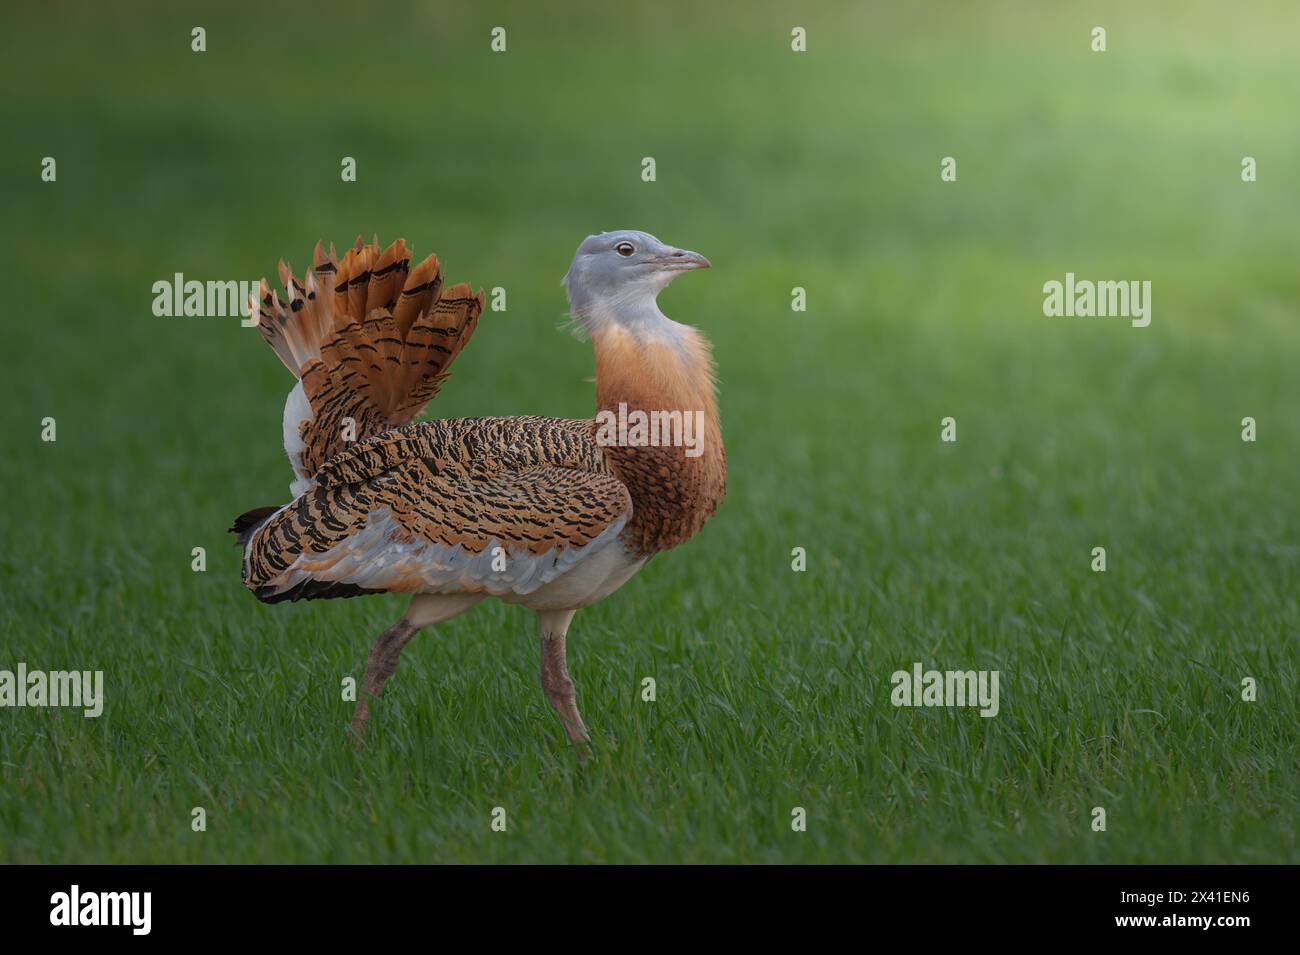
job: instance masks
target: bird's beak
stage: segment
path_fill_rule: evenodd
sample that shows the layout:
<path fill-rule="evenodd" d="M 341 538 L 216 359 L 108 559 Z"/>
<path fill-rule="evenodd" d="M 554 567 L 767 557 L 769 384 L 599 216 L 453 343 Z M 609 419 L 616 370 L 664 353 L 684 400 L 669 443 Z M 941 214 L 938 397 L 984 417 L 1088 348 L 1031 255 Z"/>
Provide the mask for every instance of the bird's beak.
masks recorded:
<path fill-rule="evenodd" d="M 658 258 L 658 264 L 660 268 L 672 271 L 682 271 L 709 268 L 711 264 L 708 259 L 699 253 L 680 249 L 672 249 Z"/>

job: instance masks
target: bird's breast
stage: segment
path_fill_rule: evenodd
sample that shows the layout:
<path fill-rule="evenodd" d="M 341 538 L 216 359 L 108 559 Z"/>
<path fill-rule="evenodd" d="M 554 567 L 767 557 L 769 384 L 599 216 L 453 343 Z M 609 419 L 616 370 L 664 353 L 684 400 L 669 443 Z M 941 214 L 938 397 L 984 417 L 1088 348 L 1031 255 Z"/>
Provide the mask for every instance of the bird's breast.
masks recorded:
<path fill-rule="evenodd" d="M 593 338 L 597 361 L 597 392 L 596 439 L 603 448 L 611 470 L 628 488 L 633 502 L 633 516 L 620 537 L 632 553 L 645 556 L 674 547 L 693 537 L 713 514 L 726 492 L 726 460 L 715 396 L 712 361 L 707 341 L 693 330 L 681 325 L 682 333 L 671 340 L 644 340 L 619 329 Z"/>

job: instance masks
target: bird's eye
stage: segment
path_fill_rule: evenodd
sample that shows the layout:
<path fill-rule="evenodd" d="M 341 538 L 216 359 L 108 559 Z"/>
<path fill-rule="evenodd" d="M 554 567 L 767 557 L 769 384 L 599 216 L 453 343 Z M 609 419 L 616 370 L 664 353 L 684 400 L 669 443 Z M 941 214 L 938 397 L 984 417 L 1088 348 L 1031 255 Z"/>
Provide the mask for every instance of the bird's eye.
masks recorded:
<path fill-rule="evenodd" d="M 628 242 L 621 242 L 614 248 L 620 256 L 627 257 L 631 256 L 635 252 L 633 245 Z"/>

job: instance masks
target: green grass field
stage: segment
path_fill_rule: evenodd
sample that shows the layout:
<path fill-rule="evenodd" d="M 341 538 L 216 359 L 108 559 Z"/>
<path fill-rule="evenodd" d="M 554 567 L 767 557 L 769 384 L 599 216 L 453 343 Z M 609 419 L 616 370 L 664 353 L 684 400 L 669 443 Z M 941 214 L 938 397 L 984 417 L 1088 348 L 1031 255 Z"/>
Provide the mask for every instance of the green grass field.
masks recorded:
<path fill-rule="evenodd" d="M 6 11 L 1 185 L 14 304 L 4 320 L 0 669 L 103 669 L 108 702 L 97 720 L 66 709 L 0 709 L 0 859 L 12 862 L 1299 862 L 1300 505 L 1300 282 L 1294 249 L 1300 199 L 1296 7 L 1277 1 L 1235 15 L 1216 4 L 819 4 L 794 15 L 777 4 L 660 4 L 590 9 L 432 3 L 312 17 L 248 8 Z M 635 227 L 710 256 L 714 269 L 682 278 L 660 300 L 667 314 L 700 327 L 715 343 L 731 478 L 727 501 L 697 540 L 658 558 L 614 597 L 576 617 L 569 659 L 599 755 L 580 767 L 539 687 L 534 616 L 493 602 L 419 637 L 406 652 L 361 753 L 349 746 L 340 680 L 361 674 L 369 641 L 404 609 L 397 596 L 263 607 L 243 589 L 226 526 L 241 511 L 288 497 L 279 416 L 291 379 L 255 332 L 228 318 L 157 318 L 150 311 L 155 280 L 273 277 L 279 256 L 301 269 L 315 240 L 405 236 L 420 254 L 438 251 L 449 278 L 508 289 L 508 310 L 487 315 L 429 415 L 592 413 L 591 349 L 563 332 L 562 273 L 584 235 Z M 928 667 L 1001 671 L 1001 713 L 892 707 L 889 674 L 920 661 Z M 1153 322 L 1044 317 L 1041 286 L 1065 275 L 1153 282 Z M 790 52 L 791 26 L 808 28 L 808 53 Z M 958 181 L 939 182 L 941 157 L 958 158 Z M 1092 26 L 1108 28 L 1108 52 L 1089 51 Z M 488 50 L 495 25 L 508 28 L 507 53 Z M 194 25 L 207 27 L 207 53 L 189 51 Z M 358 182 L 340 181 L 341 157 L 357 158 Z M 1245 155 L 1258 159 L 1259 182 L 1240 181 Z M 791 287 L 807 288 L 808 311 L 791 312 Z M 940 443 L 943 417 L 957 419 L 958 442 Z M 1094 546 L 1107 548 L 1108 572 L 1090 572 Z M 657 182 L 641 182 L 641 157 L 657 159 Z M 791 548 L 807 548 L 807 572 L 791 572 Z M 792 807 L 807 808 L 807 832 L 791 831 Z M 57 182 L 40 181 L 44 156 L 57 158 Z M 1258 701 L 1241 701 L 1242 678 L 1258 680 Z M 190 571 L 195 546 L 207 548 L 207 572 Z M 1240 440 L 1244 416 L 1258 421 L 1258 441 Z M 57 419 L 57 442 L 40 440 L 44 417 Z M 489 828 L 495 806 L 507 809 L 507 832 Z M 190 831 L 196 806 L 207 810 L 207 832 Z"/>

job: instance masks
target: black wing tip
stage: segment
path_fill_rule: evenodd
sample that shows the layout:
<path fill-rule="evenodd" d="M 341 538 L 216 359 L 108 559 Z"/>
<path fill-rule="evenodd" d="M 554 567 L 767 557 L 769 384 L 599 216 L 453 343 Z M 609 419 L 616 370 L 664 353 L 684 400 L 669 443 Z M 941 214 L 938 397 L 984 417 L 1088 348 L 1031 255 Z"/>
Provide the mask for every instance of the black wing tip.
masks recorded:
<path fill-rule="evenodd" d="M 250 510 L 238 516 L 227 532 L 237 534 L 236 545 L 242 547 L 246 546 L 256 529 L 279 510 L 281 506 L 265 506 Z"/>
<path fill-rule="evenodd" d="M 307 579 L 288 589 L 281 591 L 269 586 L 261 587 L 254 590 L 254 595 L 262 602 L 272 604 L 289 601 L 343 598 L 341 599 L 388 592 L 381 589 L 364 588 L 355 584 Z"/>

